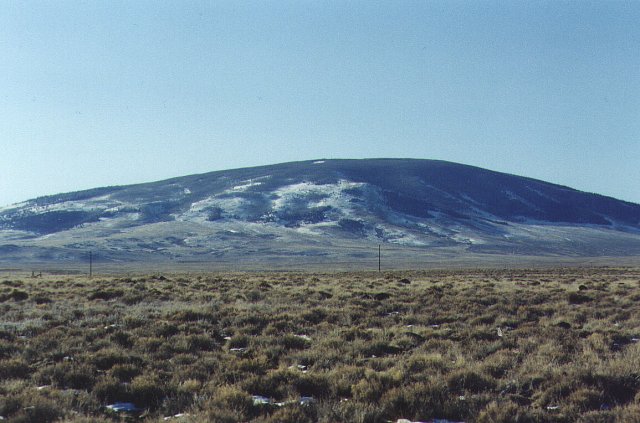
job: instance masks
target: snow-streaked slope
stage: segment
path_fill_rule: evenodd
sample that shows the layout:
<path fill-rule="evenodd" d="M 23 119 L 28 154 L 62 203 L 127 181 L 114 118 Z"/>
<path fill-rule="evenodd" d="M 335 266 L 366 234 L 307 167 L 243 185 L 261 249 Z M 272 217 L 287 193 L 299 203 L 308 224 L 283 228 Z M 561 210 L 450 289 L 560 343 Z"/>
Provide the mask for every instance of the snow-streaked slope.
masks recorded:
<path fill-rule="evenodd" d="M 325 159 L 194 175 L 141 185 L 102 188 L 35 199 L 0 209 L 0 259 L 58 259 L 72 258 L 89 249 L 101 251 L 102 257 L 123 260 L 150 256 L 178 260 L 197 260 L 208 257 L 278 254 L 327 254 L 332 249 L 355 248 L 378 243 L 437 251 L 454 251 L 458 254 L 475 253 L 544 255 L 640 255 L 640 205 L 625 202 L 535 180 L 447 162 L 424 160 L 379 159 L 375 160 L 329 160 Z"/>

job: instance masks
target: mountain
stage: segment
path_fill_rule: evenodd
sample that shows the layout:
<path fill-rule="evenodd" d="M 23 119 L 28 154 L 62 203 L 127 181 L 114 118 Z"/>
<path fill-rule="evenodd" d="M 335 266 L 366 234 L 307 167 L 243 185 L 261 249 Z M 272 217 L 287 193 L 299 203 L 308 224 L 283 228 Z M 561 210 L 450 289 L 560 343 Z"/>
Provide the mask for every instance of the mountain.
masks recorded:
<path fill-rule="evenodd" d="M 532 179 L 444 161 L 405 159 L 368 159 L 364 160 L 317 160 L 213 172 L 136 185 L 99 188 L 38 198 L 0 209 L 0 262 L 7 263 L 49 261 L 62 262 L 83 260 L 89 250 L 102 262 L 204 262 L 268 264 L 274 262 L 299 264 L 304 262 L 341 263 L 377 259 L 377 245 L 381 244 L 399 260 L 414 261 L 472 256 L 498 257 L 504 255 L 562 257 L 628 256 L 640 255 L 640 205 Z"/>

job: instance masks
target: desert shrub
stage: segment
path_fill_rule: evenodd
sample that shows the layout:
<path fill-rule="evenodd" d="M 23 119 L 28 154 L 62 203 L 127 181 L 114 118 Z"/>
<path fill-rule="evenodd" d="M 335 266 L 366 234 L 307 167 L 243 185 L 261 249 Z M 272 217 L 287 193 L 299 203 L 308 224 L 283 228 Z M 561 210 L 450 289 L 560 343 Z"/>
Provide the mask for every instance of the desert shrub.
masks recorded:
<path fill-rule="evenodd" d="M 264 375 L 271 367 L 269 358 L 265 355 L 260 355 L 255 357 L 241 357 L 235 360 L 231 363 L 229 363 L 228 369 L 237 371 L 240 373 L 255 375 Z"/>
<path fill-rule="evenodd" d="M 227 416 L 235 416 L 240 419 L 235 421 L 237 422 L 247 418 L 254 409 L 252 397 L 246 392 L 232 386 L 225 385 L 215 389 L 212 393 L 211 398 L 205 405 L 205 408 L 213 409 L 224 410 L 228 413 Z"/>
<path fill-rule="evenodd" d="M 145 300 L 145 295 L 138 293 L 129 292 L 122 297 L 122 302 L 127 305 L 131 306 L 139 303 Z"/>
<path fill-rule="evenodd" d="M 285 333 L 289 333 L 293 331 L 298 327 L 294 321 L 295 317 L 290 315 L 278 315 L 272 317 L 272 321 L 265 327 L 263 334 L 267 336 L 276 336 Z"/>
<path fill-rule="evenodd" d="M 142 337 L 135 340 L 135 344 L 138 351 L 142 351 L 148 353 L 153 353 L 159 350 L 159 348 L 167 341 L 161 338 L 155 337 Z"/>
<path fill-rule="evenodd" d="M 9 359 L 0 361 L 0 380 L 5 379 L 22 379 L 27 377 L 30 373 L 30 369 L 28 364 L 24 360 L 20 359 Z"/>
<path fill-rule="evenodd" d="M 541 386 L 536 399 L 536 404 L 543 408 L 550 405 L 554 405 L 562 401 L 571 394 L 575 388 L 575 381 L 570 378 L 562 378 L 555 376 L 544 381 Z"/>
<path fill-rule="evenodd" d="M 391 342 L 380 340 L 374 340 L 366 343 L 362 343 L 361 354 L 367 357 L 375 356 L 377 357 L 381 357 L 389 355 L 395 355 L 401 353 L 402 349 L 399 347 L 390 343 Z"/>
<path fill-rule="evenodd" d="M 153 321 L 149 321 L 148 316 L 146 316 L 141 312 L 135 312 L 134 314 L 128 315 L 123 316 L 122 321 L 124 327 L 131 330 L 138 328 L 150 326 L 157 323 Z"/>
<path fill-rule="evenodd" d="M 14 395 L 10 396 L 3 395 L 5 396 L 0 396 L 0 416 L 7 417 L 11 416 L 20 410 L 24 407 L 22 398 Z"/>
<path fill-rule="evenodd" d="M 291 334 L 287 334 L 279 338 L 278 342 L 286 349 L 304 349 L 310 345 L 310 341 L 302 337 Z"/>
<path fill-rule="evenodd" d="M 38 304 L 48 304 L 53 302 L 53 301 L 50 297 L 50 296 L 44 293 L 39 293 L 33 296 L 33 300 Z"/>
<path fill-rule="evenodd" d="M 125 364 L 129 363 L 134 364 L 141 364 L 142 360 L 138 357 L 125 354 L 121 351 L 114 349 L 105 349 L 99 351 L 92 356 L 90 358 L 91 363 L 96 366 L 100 370 L 108 370 L 117 364 Z"/>
<path fill-rule="evenodd" d="M 516 404 L 510 401 L 493 401 L 482 410 L 481 410 L 477 417 L 477 423 L 536 423 L 540 421 L 526 411 L 522 409 Z"/>
<path fill-rule="evenodd" d="M 203 321 L 212 323 L 216 321 L 216 317 L 213 312 L 209 311 L 205 311 L 198 309 L 186 309 L 177 311 L 168 317 L 171 319 L 178 322 L 192 322 Z"/>
<path fill-rule="evenodd" d="M 411 375 L 418 375 L 422 373 L 436 371 L 442 371 L 447 368 L 449 364 L 445 358 L 439 353 L 431 353 L 429 354 L 420 353 L 410 356 L 405 362 L 405 371 Z"/>
<path fill-rule="evenodd" d="M 82 390 L 60 390 L 52 387 L 50 388 L 45 388 L 42 392 L 51 400 L 63 411 L 66 418 L 67 418 L 73 415 L 91 415 L 102 414 L 104 404 L 101 403 L 90 391 Z"/>
<path fill-rule="evenodd" d="M 352 391 L 354 399 L 361 401 L 375 402 L 382 397 L 385 392 L 397 386 L 400 382 L 398 375 L 386 372 L 380 372 L 370 371 L 366 373 L 364 378 L 362 379 L 352 387 Z"/>
<path fill-rule="evenodd" d="M 119 289 L 115 290 L 114 289 L 108 290 L 99 289 L 92 292 L 88 297 L 89 300 L 102 300 L 106 301 L 118 298 L 124 296 L 124 291 Z"/>
<path fill-rule="evenodd" d="M 383 414 L 377 405 L 369 403 L 359 403 L 348 401 L 337 404 L 331 411 L 331 422 L 343 422 L 366 423 L 379 423 L 388 421 Z"/>
<path fill-rule="evenodd" d="M 491 328 L 483 327 L 477 327 L 468 335 L 473 339 L 480 342 L 483 341 L 494 341 L 497 337 L 496 333 L 497 333 L 495 329 Z M 490 351 L 486 353 L 488 354 L 494 351 Z"/>
<path fill-rule="evenodd" d="M 379 402 L 386 416 L 393 419 L 404 418 L 426 419 L 431 418 L 458 418 L 463 417 L 456 410 L 452 410 L 449 399 L 450 395 L 446 385 L 440 381 L 436 380 L 428 380 L 412 384 L 400 386 L 387 390 L 382 396 Z"/>
<path fill-rule="evenodd" d="M 251 376 L 246 380 L 241 383 L 242 388 L 249 393 L 260 395 L 277 399 L 285 399 L 291 392 L 291 387 L 299 377 L 301 373 L 288 370 L 283 370 L 279 370 L 271 371 L 262 376 Z"/>
<path fill-rule="evenodd" d="M 567 301 L 571 304 L 580 304 L 592 301 L 593 299 L 591 296 L 581 291 L 582 292 L 570 292 L 567 296 Z"/>
<path fill-rule="evenodd" d="M 171 390 L 164 399 L 162 403 L 162 409 L 165 414 L 174 415 L 179 413 L 183 413 L 192 407 L 198 398 L 195 394 L 181 390 Z"/>
<path fill-rule="evenodd" d="M 249 291 L 245 294 L 247 301 L 252 302 L 258 302 L 262 300 L 263 298 L 263 293 L 258 290 L 254 289 Z"/>
<path fill-rule="evenodd" d="M 32 396 L 27 398 L 22 398 L 20 401 L 21 408 L 13 412 L 15 413 L 9 415 L 11 422 L 22 423 L 50 423 L 56 421 L 62 416 L 62 412 L 56 403 L 40 396 Z"/>
<path fill-rule="evenodd" d="M 490 356 L 485 359 L 481 366 L 482 371 L 495 378 L 500 378 L 504 376 L 508 370 L 514 366 L 514 360 L 513 356 L 503 351 L 500 351 Z"/>
<path fill-rule="evenodd" d="M 203 382 L 209 380 L 213 377 L 217 380 L 223 381 L 222 373 L 218 368 L 220 362 L 214 358 L 210 358 L 206 360 L 200 359 L 192 365 L 187 366 L 187 365 L 176 368 L 172 371 L 174 379 L 179 382 L 190 379 Z M 227 380 L 234 380 L 231 378 Z"/>
<path fill-rule="evenodd" d="M 576 407 L 578 410 L 582 411 L 599 410 L 604 403 L 601 392 L 588 388 L 580 388 L 569 395 L 568 399 L 569 403 Z"/>
<path fill-rule="evenodd" d="M 316 422 L 316 414 L 313 407 L 303 407 L 295 405 L 291 406 L 286 406 L 278 409 L 265 419 L 265 423 L 311 423 Z"/>
<path fill-rule="evenodd" d="M 468 369 L 459 369 L 449 374 L 446 379 L 447 385 L 451 391 L 456 392 L 471 391 L 469 392 L 478 393 L 489 390 L 495 389 L 496 383 L 494 379 L 484 374 Z"/>
<path fill-rule="evenodd" d="M 186 338 L 186 344 L 188 351 L 194 352 L 201 351 L 211 351 L 216 349 L 217 345 L 214 339 L 206 335 L 191 335 Z"/>
<path fill-rule="evenodd" d="M 485 313 L 474 319 L 469 323 L 472 325 L 491 325 L 495 322 L 496 316 L 495 314 L 491 313 Z"/>
<path fill-rule="evenodd" d="M 612 410 L 596 411 L 587 412 L 581 415 L 577 421 L 580 423 L 616 423 L 620 422 L 631 423 L 640 423 L 640 416 L 637 409 L 629 413 L 625 409 L 617 412 Z"/>
<path fill-rule="evenodd" d="M 111 366 L 110 374 L 116 379 L 122 382 L 130 382 L 134 377 L 138 376 L 141 372 L 140 366 L 135 365 L 131 364 L 115 364 L 112 368 Z"/>
<path fill-rule="evenodd" d="M 330 371 L 329 374 L 330 388 L 334 397 L 343 398 L 351 398 L 353 394 L 352 391 L 352 386 L 364 378 L 365 371 L 363 368 L 354 366 L 339 366 Z"/>
<path fill-rule="evenodd" d="M 111 335 L 111 340 L 116 344 L 124 348 L 128 348 L 132 347 L 134 343 L 133 338 L 130 334 L 125 332 L 119 331 L 117 331 Z"/>
<path fill-rule="evenodd" d="M 329 396 L 331 392 L 330 389 L 330 383 L 326 374 L 305 373 L 293 381 L 294 389 L 302 396 L 309 396 L 317 398 L 324 398 Z"/>
<path fill-rule="evenodd" d="M 325 309 L 321 308 L 313 308 L 313 309 L 303 312 L 301 317 L 306 321 L 312 324 L 318 324 L 327 318 L 328 313 Z"/>
<path fill-rule="evenodd" d="M 25 291 L 19 290 L 14 289 L 9 296 L 12 300 L 17 301 L 23 301 L 29 298 L 29 294 Z"/>
<path fill-rule="evenodd" d="M 197 394 L 202 386 L 201 382 L 195 379 L 188 379 L 178 385 L 178 390 L 179 392 L 188 394 L 193 395 Z"/>
<path fill-rule="evenodd" d="M 412 398 L 410 390 L 405 387 L 398 387 L 385 391 L 379 402 L 384 414 L 385 415 L 392 419 L 411 417 L 413 418 L 416 410 L 415 409 L 414 398 Z"/>
<path fill-rule="evenodd" d="M 194 353 L 180 353 L 182 354 L 177 354 L 172 357 L 172 362 L 173 366 L 185 367 L 189 367 L 196 364 L 198 360 L 198 355 Z"/>
<path fill-rule="evenodd" d="M 396 420 L 505 421 L 546 423 L 638 421 L 640 397 L 640 349 L 637 292 L 616 283 L 627 270 L 611 269 L 550 270 L 432 271 L 412 273 L 412 283 L 398 288 L 397 281 L 410 273 L 305 275 L 296 274 L 189 276 L 165 279 L 148 277 L 88 281 L 82 278 L 52 282 L 46 279 L 0 288 L 7 299 L 0 304 L 0 412 L 8 421 L 30 421 L 29 411 L 40 396 L 59 413 L 57 420 L 79 423 L 98 421 L 105 405 L 118 401 L 133 402 L 145 408 L 144 421 L 158 421 L 168 415 L 187 412 L 191 417 L 174 420 L 229 422 L 301 421 L 377 423 Z M 573 289 L 592 298 L 588 307 L 571 304 L 568 290 L 583 283 L 590 289 Z M 97 291 L 120 291 L 124 294 L 107 302 L 85 300 Z M 285 406 L 253 405 L 252 394 L 287 402 Z M 294 404 L 296 398 L 309 395 L 319 400 L 309 408 Z M 15 302 L 7 297 L 14 289 L 28 293 L 27 301 Z M 51 292 L 55 304 L 38 306 L 38 296 Z M 154 302 L 128 307 L 138 296 L 151 296 Z M 260 303 L 250 304 L 245 299 L 253 289 L 260 293 Z M 375 294 L 390 294 L 386 301 L 376 302 Z M 113 414 L 107 421 L 131 419 Z M 311 342 L 294 334 L 311 334 Z M 498 326 L 505 332 L 502 338 L 495 332 Z M 34 386 L 52 385 L 37 391 Z M 228 348 L 248 348 L 231 352 Z"/>
<path fill-rule="evenodd" d="M 166 387 L 157 377 L 149 375 L 142 375 L 134 378 L 130 385 L 131 400 L 138 406 L 144 408 L 150 408 L 155 409 L 161 404 L 166 394 Z"/>
<path fill-rule="evenodd" d="M 0 302 L 4 302 L 10 300 L 17 301 L 15 302 L 23 301 L 29 298 L 29 294 L 25 291 L 16 289 L 14 289 L 7 293 L 0 293 Z"/>
<path fill-rule="evenodd" d="M 635 423 L 640 423 L 640 403 L 634 403 L 624 407 L 620 407 L 612 411 L 612 413 L 615 417 L 615 419 L 610 421 L 616 422 Z"/>
<path fill-rule="evenodd" d="M 106 377 L 97 381 L 92 392 L 99 400 L 107 404 L 117 402 L 126 402 L 132 400 L 127 386 L 114 378 L 110 377 Z"/>
<path fill-rule="evenodd" d="M 90 390 L 95 383 L 94 368 L 87 366 L 70 366 L 67 371 L 60 375 L 60 379 L 57 384 L 66 388 L 77 389 Z"/>
<path fill-rule="evenodd" d="M 13 333 L 3 329 L 0 329 L 0 341 L 12 341 L 15 339 L 15 335 Z"/>
<path fill-rule="evenodd" d="M 640 388 L 640 379 L 634 375 L 615 375 L 598 374 L 594 375 L 590 375 L 584 378 L 585 382 L 599 390 L 604 392 L 604 402 L 611 404 L 625 404 L 631 401 Z"/>
<path fill-rule="evenodd" d="M 64 419 L 64 423 L 113 423 L 113 419 L 106 418 L 102 417 L 93 416 L 89 417 L 81 416 L 73 416 Z"/>
<path fill-rule="evenodd" d="M 264 351 L 264 355 L 270 363 L 278 363 L 282 357 L 283 357 L 287 354 L 287 350 L 283 346 L 277 345 L 272 345 Z"/>
<path fill-rule="evenodd" d="M 229 341 L 229 348 L 244 348 L 248 347 L 249 343 L 250 337 L 246 335 L 234 335 Z"/>
<path fill-rule="evenodd" d="M 232 324 L 232 326 L 239 327 L 243 328 L 242 332 L 246 334 L 253 335 L 260 335 L 270 322 L 270 316 L 266 315 L 262 313 L 252 313 L 250 314 L 243 314 L 238 316 Z"/>
<path fill-rule="evenodd" d="M 417 347 L 423 343 L 425 338 L 418 334 L 411 332 L 406 332 L 396 338 L 394 342 L 399 349 L 403 351 L 408 351 L 413 349 Z"/>
<path fill-rule="evenodd" d="M 242 414 L 237 411 L 231 410 L 216 406 L 206 405 L 204 408 L 205 411 L 203 417 L 203 421 L 213 422 L 220 423 L 235 423 L 245 421 L 244 414 Z"/>

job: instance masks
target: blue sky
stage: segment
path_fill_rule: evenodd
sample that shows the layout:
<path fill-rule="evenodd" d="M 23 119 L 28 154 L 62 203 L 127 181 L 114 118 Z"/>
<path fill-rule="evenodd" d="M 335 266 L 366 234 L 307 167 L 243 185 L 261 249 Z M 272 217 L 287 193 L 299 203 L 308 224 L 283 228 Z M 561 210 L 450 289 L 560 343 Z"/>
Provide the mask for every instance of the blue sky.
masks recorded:
<path fill-rule="evenodd" d="M 408 157 L 442 159 L 540 179 L 640 203 L 640 2 L 636 1 L 305 1 L 108 1 L 9 1 L 0 7 L 0 206 L 38 196 L 101 186 L 135 183 L 215 170 L 319 158 Z"/>

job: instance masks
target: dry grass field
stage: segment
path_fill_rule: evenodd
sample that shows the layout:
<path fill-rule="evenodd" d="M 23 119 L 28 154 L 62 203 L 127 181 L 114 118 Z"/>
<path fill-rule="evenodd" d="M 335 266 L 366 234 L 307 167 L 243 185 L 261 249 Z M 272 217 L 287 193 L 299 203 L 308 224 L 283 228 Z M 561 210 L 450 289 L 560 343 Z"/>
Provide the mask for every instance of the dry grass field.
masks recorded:
<path fill-rule="evenodd" d="M 0 277 L 0 417 L 11 422 L 111 422 L 115 421 L 176 422 L 394 422 L 401 418 L 420 422 L 436 418 L 471 422 L 640 422 L 640 268 L 566 268 L 527 270 L 474 270 L 368 273 L 215 273 L 88 277 L 45 275 L 42 279 L 16 275 Z M 137 411 L 118 411 L 107 407 L 120 402 L 134 404 Z"/>

